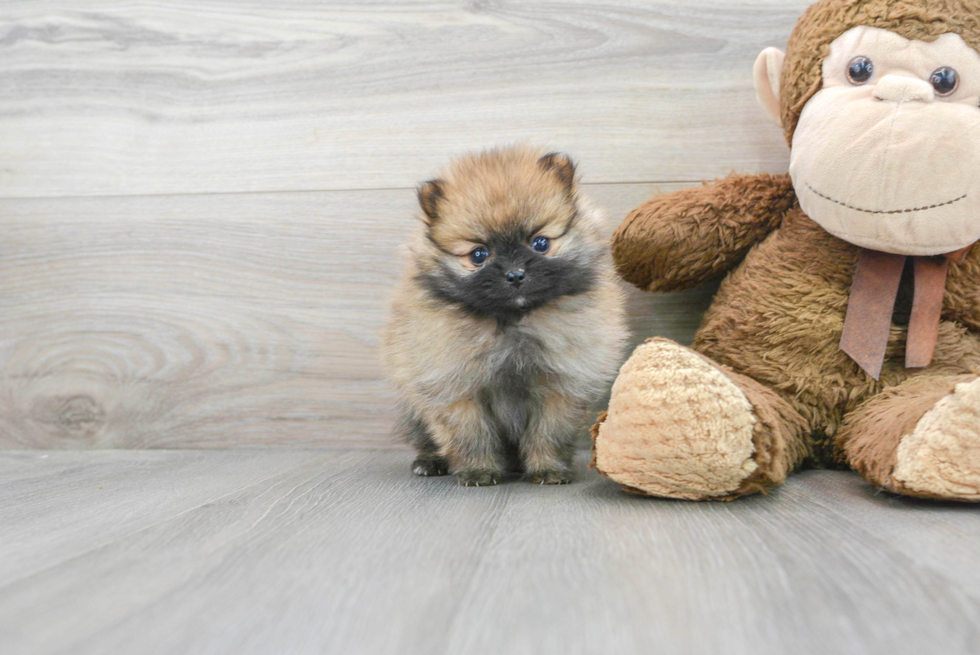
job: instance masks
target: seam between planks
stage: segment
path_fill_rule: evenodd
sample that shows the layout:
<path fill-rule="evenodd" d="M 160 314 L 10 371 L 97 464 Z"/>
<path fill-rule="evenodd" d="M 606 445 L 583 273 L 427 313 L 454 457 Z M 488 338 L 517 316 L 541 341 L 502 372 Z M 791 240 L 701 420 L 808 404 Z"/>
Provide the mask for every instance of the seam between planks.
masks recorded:
<path fill-rule="evenodd" d="M 178 197 L 254 196 L 259 195 L 350 193 L 368 193 L 414 191 L 416 186 L 392 186 L 390 187 L 341 188 L 296 189 L 278 189 L 239 191 L 215 191 L 176 193 L 122 194 L 17 196 L 0 196 L 0 202 L 9 201 L 44 201 L 159 198 Z M 695 180 L 655 180 L 580 182 L 581 187 L 665 185 L 700 184 L 706 180 L 702 178 Z"/>
<path fill-rule="evenodd" d="M 445 646 L 443 651 L 444 655 L 451 655 L 452 637 L 467 602 L 474 592 L 481 569 L 485 568 L 485 564 L 492 553 L 491 548 L 495 541 L 505 514 L 513 497 L 512 482 L 507 487 L 507 491 L 502 500 L 502 505 L 495 514 L 492 525 L 485 540 L 476 557 L 468 577 L 467 585 L 459 596 L 459 601 L 455 605 L 452 613 L 449 618 L 445 635 Z"/>

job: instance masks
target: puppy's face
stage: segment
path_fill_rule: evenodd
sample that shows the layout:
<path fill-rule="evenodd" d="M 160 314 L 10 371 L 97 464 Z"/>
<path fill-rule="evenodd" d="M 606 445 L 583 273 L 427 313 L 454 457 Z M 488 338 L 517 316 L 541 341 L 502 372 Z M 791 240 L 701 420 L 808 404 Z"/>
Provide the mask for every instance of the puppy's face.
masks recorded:
<path fill-rule="evenodd" d="M 443 178 L 426 183 L 418 191 L 427 226 L 427 241 L 418 276 L 433 297 L 461 306 L 474 315 L 509 323 L 561 296 L 585 293 L 594 283 L 594 263 L 603 250 L 591 226 L 585 224 L 577 209 L 573 163 L 560 154 L 543 155 L 525 148 L 490 151 L 458 161 Z"/>

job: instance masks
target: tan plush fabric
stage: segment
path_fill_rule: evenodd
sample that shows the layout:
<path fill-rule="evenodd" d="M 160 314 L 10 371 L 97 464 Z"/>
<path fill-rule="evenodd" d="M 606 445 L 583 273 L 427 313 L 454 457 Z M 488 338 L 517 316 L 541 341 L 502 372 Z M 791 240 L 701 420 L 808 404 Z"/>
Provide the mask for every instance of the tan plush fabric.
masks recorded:
<path fill-rule="evenodd" d="M 837 237 L 865 248 L 906 255 L 938 255 L 955 251 L 980 240 L 980 86 L 980 54 L 969 48 L 957 34 L 945 34 L 934 42 L 910 41 L 892 32 L 865 26 L 850 30 L 835 40 L 823 65 L 824 86 L 803 109 L 793 140 L 790 173 L 801 205 L 808 216 Z M 955 69 L 960 79 L 959 87 L 948 98 L 937 97 L 929 81 L 933 71 L 945 66 Z M 866 56 L 874 63 L 874 75 L 866 84 L 856 86 L 847 79 L 848 64 L 855 56 Z"/>
<path fill-rule="evenodd" d="M 893 478 L 899 444 L 913 432 L 921 419 L 941 400 L 954 392 L 957 384 L 973 381 L 976 377 L 971 375 L 957 376 L 939 376 L 924 375 L 911 378 L 900 384 L 890 387 L 863 404 L 848 415 L 836 439 L 839 455 L 851 464 L 865 479 L 881 488 L 896 491 L 896 484 Z"/>
<path fill-rule="evenodd" d="M 893 477 L 900 490 L 913 495 L 972 501 L 980 500 L 980 378 L 972 381 L 958 384 L 953 394 L 945 396 L 919 421 L 911 435 L 904 437 L 898 447 Z"/>
<path fill-rule="evenodd" d="M 630 488 L 639 489 L 651 494 L 690 499 L 725 496 L 737 490 L 758 468 L 753 459 L 753 429 L 757 420 L 744 393 L 719 369 L 694 352 L 668 341 L 655 339 L 639 346 L 623 367 L 612 391 L 608 417 L 599 428 L 595 443 L 596 465 L 605 475 Z"/>
<path fill-rule="evenodd" d="M 774 47 L 768 47 L 758 57 L 755 63 L 753 72 L 754 84 L 756 90 L 758 102 L 768 117 L 778 126 L 782 127 L 781 110 L 779 96 L 779 79 L 785 59 L 785 53 Z"/>

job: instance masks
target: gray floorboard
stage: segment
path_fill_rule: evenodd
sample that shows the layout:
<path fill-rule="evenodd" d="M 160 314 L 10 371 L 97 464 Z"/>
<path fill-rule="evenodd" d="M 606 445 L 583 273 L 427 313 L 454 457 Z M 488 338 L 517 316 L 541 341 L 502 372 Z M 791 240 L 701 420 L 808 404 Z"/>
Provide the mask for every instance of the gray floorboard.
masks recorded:
<path fill-rule="evenodd" d="M 980 576 L 977 572 L 980 514 L 974 507 L 907 500 L 876 493 L 850 472 L 803 472 L 772 494 L 729 503 L 700 504 L 631 497 L 584 466 L 577 482 L 568 487 L 541 487 L 515 481 L 488 489 L 458 488 L 451 478 L 416 479 L 407 470 L 411 455 L 403 451 L 236 451 L 0 452 L 0 653 L 657 653 L 975 653 L 980 651 Z"/>

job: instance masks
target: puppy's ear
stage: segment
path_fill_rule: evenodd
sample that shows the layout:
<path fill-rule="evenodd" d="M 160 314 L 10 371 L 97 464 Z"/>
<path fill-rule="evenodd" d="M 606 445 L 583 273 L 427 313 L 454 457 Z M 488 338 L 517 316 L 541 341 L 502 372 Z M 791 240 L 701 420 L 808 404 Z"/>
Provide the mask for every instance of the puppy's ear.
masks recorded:
<path fill-rule="evenodd" d="M 575 186 L 575 164 L 565 155 L 561 153 L 553 152 L 547 154 L 540 158 L 538 162 L 544 169 L 552 172 L 557 175 L 562 184 L 569 193 L 573 193 Z"/>
<path fill-rule="evenodd" d="M 418 199 L 420 206 L 428 220 L 427 223 L 432 224 L 438 219 L 438 207 L 440 202 L 445 199 L 444 186 L 444 181 L 439 179 L 428 181 L 420 185 L 417 190 Z"/>

